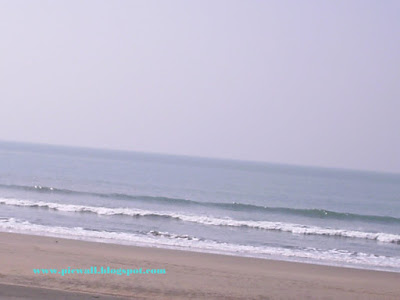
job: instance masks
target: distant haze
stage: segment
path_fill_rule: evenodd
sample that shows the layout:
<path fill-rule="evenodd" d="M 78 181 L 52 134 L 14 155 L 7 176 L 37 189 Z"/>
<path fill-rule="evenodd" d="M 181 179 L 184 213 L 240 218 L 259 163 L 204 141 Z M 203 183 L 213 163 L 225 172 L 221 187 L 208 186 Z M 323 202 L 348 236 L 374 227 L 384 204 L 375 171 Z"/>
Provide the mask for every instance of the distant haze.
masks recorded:
<path fill-rule="evenodd" d="M 400 172 L 400 1 L 63 1 L 2 1 L 0 8 L 0 140 L 6 140 L 228 158 L 294 164 Z"/>

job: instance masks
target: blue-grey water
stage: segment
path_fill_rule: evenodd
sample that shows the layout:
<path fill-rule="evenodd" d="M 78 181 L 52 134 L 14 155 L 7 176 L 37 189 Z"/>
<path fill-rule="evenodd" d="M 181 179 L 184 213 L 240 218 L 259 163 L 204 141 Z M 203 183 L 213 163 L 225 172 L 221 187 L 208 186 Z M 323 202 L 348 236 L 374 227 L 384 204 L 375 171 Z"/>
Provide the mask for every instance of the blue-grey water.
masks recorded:
<path fill-rule="evenodd" d="M 0 231 L 6 231 L 114 243 L 277 259 L 400 272 L 400 174 L 392 174 L 304 167 L 273 164 L 164 155 L 0 142 Z"/>

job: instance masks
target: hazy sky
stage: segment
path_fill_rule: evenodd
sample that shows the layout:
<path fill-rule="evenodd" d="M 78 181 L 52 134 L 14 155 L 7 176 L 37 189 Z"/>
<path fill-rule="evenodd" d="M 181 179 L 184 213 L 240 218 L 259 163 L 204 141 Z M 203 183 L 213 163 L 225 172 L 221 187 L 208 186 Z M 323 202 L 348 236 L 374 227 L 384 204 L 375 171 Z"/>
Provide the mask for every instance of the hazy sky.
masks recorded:
<path fill-rule="evenodd" d="M 308 165 L 339 167 L 400 172 L 400 1 L 175 1 L 0 1 L 0 139 L 7 140 L 229 158 Z"/>

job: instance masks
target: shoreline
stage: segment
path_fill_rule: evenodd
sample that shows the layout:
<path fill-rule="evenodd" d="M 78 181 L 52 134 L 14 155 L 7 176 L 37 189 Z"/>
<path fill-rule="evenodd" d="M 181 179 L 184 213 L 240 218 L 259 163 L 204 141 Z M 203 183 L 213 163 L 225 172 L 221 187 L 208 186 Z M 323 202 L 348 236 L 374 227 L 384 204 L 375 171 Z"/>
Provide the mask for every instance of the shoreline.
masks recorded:
<path fill-rule="evenodd" d="M 198 253 L 205 253 L 241 257 L 290 262 L 347 268 L 400 273 L 400 258 L 396 256 L 391 263 L 380 260 L 377 263 L 376 258 L 380 259 L 382 258 L 387 259 L 391 257 L 367 254 L 368 258 L 361 257 L 361 263 L 357 254 L 355 259 L 350 257 L 359 252 L 345 253 L 347 257 L 337 260 L 335 256 L 327 250 L 323 251 L 314 256 L 308 256 L 303 253 L 298 254 L 294 251 L 290 253 L 280 252 L 276 250 L 288 250 L 284 248 L 267 247 L 267 252 L 262 251 L 266 249 L 260 248 L 260 252 L 253 253 L 245 251 L 246 245 L 224 244 L 231 248 L 215 248 L 211 240 L 207 246 L 202 245 L 197 247 L 188 247 L 188 245 L 171 244 L 145 240 L 132 240 L 128 239 L 124 236 L 120 239 L 115 237 L 118 232 L 93 231 L 80 228 L 74 228 L 45 226 L 43 230 L 42 225 L 32 224 L 27 222 L 18 224 L 20 227 L 23 223 L 23 228 L 15 229 L 10 229 L 6 226 L 1 228 L 0 232 L 11 232 L 17 234 L 22 234 L 42 237 L 51 237 L 63 239 L 109 244 L 115 244 L 135 247 L 165 249 L 179 251 L 186 251 Z M 332 257 L 321 259 L 318 255 L 328 253 Z M 76 233 L 73 229 L 80 229 L 85 231 L 85 235 L 80 232 Z M 39 230 L 32 230 L 32 226 L 39 226 Z M 155 235 L 164 235 L 157 232 Z M 14 218 L 4 218 L 10 220 Z M 53 231 L 56 227 L 58 231 Z M 88 231 L 91 235 L 87 235 Z"/>
<path fill-rule="evenodd" d="M 119 245 L 13 233 L 0 232 L 0 283 L 8 286 L 7 291 L 16 293 L 22 289 L 19 285 L 27 288 L 60 290 L 76 293 L 85 293 L 107 297 L 131 297 L 141 299 L 260 299 L 314 298 L 351 299 L 359 298 L 380 299 L 398 299 L 400 295 L 400 273 L 358 269 L 293 262 L 269 260 L 265 259 L 166 249 Z M 89 268 L 93 266 L 103 266 L 112 268 L 153 269 L 166 269 L 166 274 L 120 276 L 112 274 L 95 275 L 83 274 L 73 274 L 62 276 L 53 274 L 39 275 L 33 273 L 33 268 Z M 39 292 L 35 292 L 31 299 L 40 299 Z M 0 288 L 0 296 L 4 296 L 4 291 Z"/>
<path fill-rule="evenodd" d="M 45 237 L 57 239 L 103 244 L 124 246 L 129 247 L 134 247 L 150 249 L 154 249 L 178 251 L 202 254 L 210 254 L 235 257 L 257 259 L 282 262 L 297 263 L 303 264 L 324 266 L 329 267 L 346 268 L 360 270 L 385 272 L 396 273 L 400 274 L 400 269 L 393 270 L 383 267 L 368 268 L 367 266 L 363 267 L 363 265 L 347 263 L 347 265 L 338 263 L 336 264 L 332 261 L 328 262 L 324 261 L 319 261 L 313 258 L 309 258 L 302 260 L 297 257 L 277 256 L 270 255 L 269 257 L 246 254 L 242 252 L 225 252 L 212 249 L 202 248 L 192 248 L 188 249 L 185 247 L 174 246 L 162 244 L 161 245 L 143 242 L 139 242 L 136 245 L 128 242 L 121 241 L 117 242 L 113 242 L 114 240 L 106 238 L 100 238 L 88 237 L 85 239 L 75 238 L 71 236 L 66 236 L 54 234 L 43 235 L 22 231 L 17 231 L 9 232 L 0 230 L 0 233 L 6 233 L 17 234 L 40 237 Z"/>

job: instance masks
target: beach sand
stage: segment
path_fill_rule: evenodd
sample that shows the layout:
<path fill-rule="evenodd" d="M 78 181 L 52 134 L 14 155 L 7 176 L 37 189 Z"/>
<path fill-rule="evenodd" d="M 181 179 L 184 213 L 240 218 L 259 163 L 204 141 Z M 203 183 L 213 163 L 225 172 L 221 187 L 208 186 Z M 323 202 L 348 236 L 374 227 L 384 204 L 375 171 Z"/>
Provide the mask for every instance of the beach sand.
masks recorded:
<path fill-rule="evenodd" d="M 382 272 L 268 260 L 163 249 L 128 246 L 8 233 L 0 233 L 0 299 L 121 299 L 217 299 L 400 299 L 400 273 Z M 132 269 L 165 269 L 167 274 L 161 275 L 152 274 L 120 275 L 109 274 L 99 275 L 94 274 L 38 275 L 33 274 L 33 268 L 90 268 L 90 266 Z"/>

